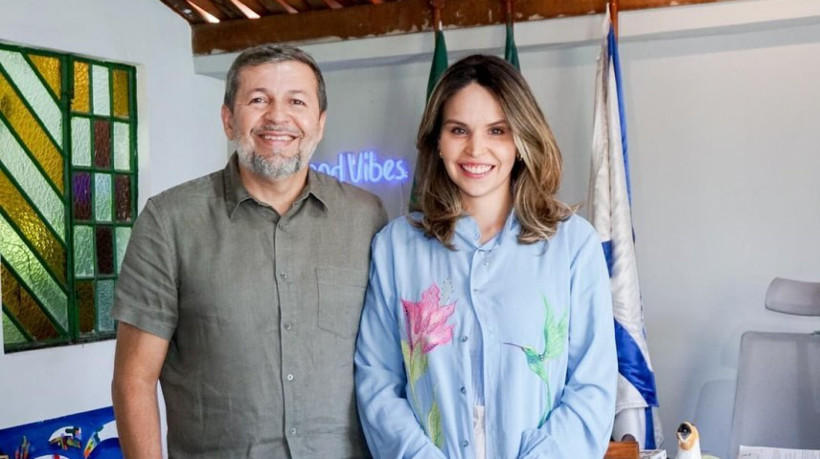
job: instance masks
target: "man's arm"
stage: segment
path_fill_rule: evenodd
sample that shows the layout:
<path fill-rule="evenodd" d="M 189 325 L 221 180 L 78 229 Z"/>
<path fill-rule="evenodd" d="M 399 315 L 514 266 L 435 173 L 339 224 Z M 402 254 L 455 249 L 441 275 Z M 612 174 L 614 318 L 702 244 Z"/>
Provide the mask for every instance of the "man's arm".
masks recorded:
<path fill-rule="evenodd" d="M 140 458 L 161 459 L 161 443 L 160 422 L 157 399 L 157 385 L 160 373 L 169 345 L 168 341 L 121 321 L 118 328 L 112 387 L 112 396 L 120 443 L 124 456 L 129 459 Z"/>

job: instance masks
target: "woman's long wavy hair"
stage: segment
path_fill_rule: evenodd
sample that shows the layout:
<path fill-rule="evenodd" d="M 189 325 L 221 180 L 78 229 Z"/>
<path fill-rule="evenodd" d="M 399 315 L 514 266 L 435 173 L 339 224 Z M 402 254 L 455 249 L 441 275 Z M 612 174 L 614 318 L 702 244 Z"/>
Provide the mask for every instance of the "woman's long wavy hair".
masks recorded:
<path fill-rule="evenodd" d="M 448 175 L 439 154 L 439 144 L 444 108 L 448 101 L 462 89 L 472 83 L 477 83 L 494 95 L 505 115 L 511 131 L 519 158 L 511 170 L 511 183 L 514 209 L 521 226 L 518 242 L 528 244 L 547 239 L 556 233 L 559 223 L 569 218 L 575 209 L 556 199 L 562 176 L 562 158 L 553 134 L 528 85 L 520 72 L 504 60 L 494 56 L 473 55 L 456 62 L 442 76 L 430 97 L 420 124 L 416 143 L 418 151 L 417 178 L 417 201 L 413 209 L 423 212 L 423 219 L 413 224 L 451 249 L 456 220 L 464 214 L 459 189 Z"/>

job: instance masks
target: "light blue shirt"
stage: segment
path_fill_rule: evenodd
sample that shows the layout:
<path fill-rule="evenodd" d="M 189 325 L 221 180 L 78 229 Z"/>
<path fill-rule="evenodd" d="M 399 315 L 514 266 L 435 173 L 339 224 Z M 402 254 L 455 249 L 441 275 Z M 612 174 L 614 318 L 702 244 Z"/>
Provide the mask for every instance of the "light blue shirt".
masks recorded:
<path fill-rule="evenodd" d="M 472 409 L 477 400 L 485 405 L 486 458 L 600 459 L 606 450 L 614 417 L 617 374 L 616 352 L 609 280 L 600 241 L 590 223 L 575 215 L 561 225 L 550 240 L 527 245 L 516 242 L 521 227 L 513 212 L 497 237 L 482 245 L 478 227 L 470 216 L 458 219 L 453 252 L 410 225 L 404 217 L 395 220 L 374 237 L 369 285 L 355 355 L 355 378 L 359 413 L 370 450 L 376 458 L 470 458 L 475 455 Z M 475 381 L 473 360 L 483 358 L 483 381 Z"/>

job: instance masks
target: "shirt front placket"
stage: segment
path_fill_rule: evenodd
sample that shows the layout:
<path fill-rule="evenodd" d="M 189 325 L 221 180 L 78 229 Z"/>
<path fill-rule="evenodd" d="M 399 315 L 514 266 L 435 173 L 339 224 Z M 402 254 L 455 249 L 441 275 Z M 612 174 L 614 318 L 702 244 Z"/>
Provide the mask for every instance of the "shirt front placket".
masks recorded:
<path fill-rule="evenodd" d="M 306 200 L 304 196 L 295 202 L 287 213 L 279 218 L 274 227 L 275 279 L 279 301 L 280 315 L 279 329 L 281 356 L 281 367 L 279 373 L 283 390 L 285 438 L 300 435 L 303 427 L 298 416 L 299 410 L 296 406 L 300 381 L 307 376 L 301 368 L 300 356 L 302 347 L 298 340 L 305 335 L 299 331 L 309 325 L 300 316 L 298 309 L 304 292 L 300 292 L 300 287 L 304 285 L 304 267 L 298 264 L 309 256 L 300 253 L 298 227 L 300 219 L 300 211 Z"/>

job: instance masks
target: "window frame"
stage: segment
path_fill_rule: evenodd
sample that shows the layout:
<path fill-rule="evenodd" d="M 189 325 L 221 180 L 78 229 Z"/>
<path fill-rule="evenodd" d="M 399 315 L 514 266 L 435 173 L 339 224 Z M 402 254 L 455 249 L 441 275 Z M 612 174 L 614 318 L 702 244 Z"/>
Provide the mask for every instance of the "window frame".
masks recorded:
<path fill-rule="evenodd" d="M 8 319 L 27 341 L 10 343 L 4 334 L 3 345 L 5 353 L 108 340 L 116 337 L 116 324 L 110 317 L 106 319 L 101 311 L 100 286 L 106 283 L 108 312 L 113 304 L 113 294 L 127 242 L 119 243 L 119 237 L 129 237 L 137 216 L 139 173 L 138 119 L 137 100 L 137 67 L 124 63 L 7 43 L 0 41 L 0 51 L 21 54 L 41 84 L 58 104 L 62 126 L 62 148 L 48 130 L 45 123 L 26 98 L 25 92 L 1 64 L 0 75 L 5 77 L 12 93 L 16 94 L 62 157 L 62 193 L 37 160 L 35 152 L 23 140 L 6 115 L 6 110 L 0 109 L 0 119 L 44 180 L 56 191 L 63 208 L 64 241 L 54 238 L 64 251 L 65 285 L 37 250 L 20 225 L 11 219 L 4 206 L 0 210 L 10 226 L 65 295 L 67 330 L 5 258 L 2 269 L 16 280 L 17 287 L 27 294 L 57 333 L 57 337 L 39 339 L 31 333 L 2 301 L 2 321 Z M 76 248 L 75 231 L 80 226 L 91 228 L 91 276 L 78 275 L 75 263 Z M 74 164 L 74 118 L 87 118 L 89 151 L 90 164 Z M 79 219 L 75 213 L 75 187 L 74 178 L 76 173 L 88 173 L 90 219 Z M 57 59 L 59 63 L 60 95 L 54 89 L 32 60 L 31 55 Z M 102 67 L 107 75 L 108 113 L 101 113 L 95 105 L 93 73 Z M 0 162 L 12 185 L 49 231 L 56 235 L 60 233 L 45 217 L 15 176 Z M 76 111 L 75 96 L 75 64 L 86 64 L 87 111 Z M 98 247 L 98 228 L 110 228 L 110 272 L 101 273 Z M 109 182 L 108 220 L 98 218 L 96 197 L 98 177 Z M 97 122 L 107 127 L 107 166 L 97 162 Z M 117 143 L 115 132 L 127 135 L 127 170 L 118 169 L 118 152 L 125 152 Z M 114 81 L 122 75 L 125 79 L 126 103 L 125 117 L 119 115 L 117 101 L 122 101 L 114 91 L 123 85 Z M 128 202 L 122 208 L 118 206 L 119 177 L 127 177 Z M 78 288 L 91 282 L 91 311 L 87 298 L 81 305 Z M 127 131 L 123 131 L 122 124 L 127 124 Z M 118 218 L 127 214 L 126 220 Z"/>

